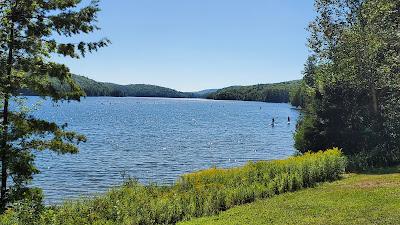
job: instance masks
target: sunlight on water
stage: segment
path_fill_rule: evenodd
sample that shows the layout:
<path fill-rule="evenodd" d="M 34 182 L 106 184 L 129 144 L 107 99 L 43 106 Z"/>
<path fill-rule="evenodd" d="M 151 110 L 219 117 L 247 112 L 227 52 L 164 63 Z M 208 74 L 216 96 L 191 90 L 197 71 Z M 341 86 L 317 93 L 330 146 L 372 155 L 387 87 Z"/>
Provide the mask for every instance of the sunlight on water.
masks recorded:
<path fill-rule="evenodd" d="M 39 154 L 37 158 L 37 165 L 42 172 L 34 178 L 33 185 L 44 188 L 47 203 L 56 203 L 66 199 L 103 192 L 113 186 L 121 184 L 124 174 L 137 178 L 142 182 L 173 183 L 181 174 L 214 166 L 227 167 L 242 165 L 249 160 L 264 160 L 284 158 L 294 154 L 292 137 L 299 112 L 284 104 L 274 104 L 254 102 L 216 101 L 189 99 L 125 98 L 100 97 L 83 99 L 80 103 L 63 103 L 56 107 L 49 102 L 44 103 L 41 110 L 36 112 L 36 116 L 60 123 L 68 123 L 70 129 L 87 135 L 88 142 L 80 145 L 80 154 L 61 156 L 47 152 Z M 274 116 L 277 125 L 271 127 L 271 121 Z M 287 123 L 287 116 L 292 118 L 292 124 Z M 35 102 L 38 98 L 29 98 L 29 102 Z"/>

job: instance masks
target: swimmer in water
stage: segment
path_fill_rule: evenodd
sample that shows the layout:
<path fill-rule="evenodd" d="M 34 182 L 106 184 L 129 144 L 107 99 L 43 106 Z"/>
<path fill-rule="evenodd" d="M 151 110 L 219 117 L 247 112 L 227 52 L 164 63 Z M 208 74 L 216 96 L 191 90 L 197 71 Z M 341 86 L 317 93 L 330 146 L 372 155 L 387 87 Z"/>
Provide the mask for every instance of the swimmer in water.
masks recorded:
<path fill-rule="evenodd" d="M 290 117 L 288 117 L 288 124 L 292 123 L 291 122 Z"/>
<path fill-rule="evenodd" d="M 275 119 L 273 118 L 272 117 L 272 121 L 271 125 L 274 126 L 275 124 Z"/>

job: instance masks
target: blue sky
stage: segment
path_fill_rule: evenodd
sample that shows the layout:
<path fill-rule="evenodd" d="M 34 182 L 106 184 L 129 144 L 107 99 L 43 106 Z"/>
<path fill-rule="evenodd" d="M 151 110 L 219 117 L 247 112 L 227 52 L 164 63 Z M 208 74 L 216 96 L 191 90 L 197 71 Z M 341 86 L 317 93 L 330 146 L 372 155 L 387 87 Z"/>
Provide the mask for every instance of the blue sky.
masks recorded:
<path fill-rule="evenodd" d="M 95 34 L 81 37 L 86 40 L 94 40 L 101 37 L 107 37 L 112 41 L 112 45 L 80 60 L 62 59 L 57 60 L 68 65 L 73 73 L 83 75 L 96 80 L 123 84 L 140 83 L 160 85 L 183 91 L 192 91 L 211 88 L 219 88 L 234 85 L 243 85 L 278 82 L 300 78 L 304 63 L 309 53 L 306 45 L 307 33 L 306 28 L 313 15 L 313 0 L 151 0 L 101 0 L 102 11 L 99 15 L 99 25 L 103 29 Z"/>

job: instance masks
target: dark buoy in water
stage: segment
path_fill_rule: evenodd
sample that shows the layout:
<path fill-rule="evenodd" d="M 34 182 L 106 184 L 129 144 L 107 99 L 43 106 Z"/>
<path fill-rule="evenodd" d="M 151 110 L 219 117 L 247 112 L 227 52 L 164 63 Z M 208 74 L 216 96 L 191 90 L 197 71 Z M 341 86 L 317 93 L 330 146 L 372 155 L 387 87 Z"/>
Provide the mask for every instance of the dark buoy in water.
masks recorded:
<path fill-rule="evenodd" d="M 288 118 L 288 124 L 292 123 L 291 122 L 289 115 Z"/>

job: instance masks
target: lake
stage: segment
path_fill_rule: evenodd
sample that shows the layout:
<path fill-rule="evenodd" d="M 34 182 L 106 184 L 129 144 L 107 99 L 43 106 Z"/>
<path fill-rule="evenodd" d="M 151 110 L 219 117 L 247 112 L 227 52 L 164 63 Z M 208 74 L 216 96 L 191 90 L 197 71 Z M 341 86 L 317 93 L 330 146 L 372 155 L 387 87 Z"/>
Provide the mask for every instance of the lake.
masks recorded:
<path fill-rule="evenodd" d="M 44 101 L 39 111 L 34 112 L 39 117 L 59 123 L 68 123 L 68 129 L 75 130 L 87 136 L 88 141 L 80 145 L 80 153 L 76 155 L 65 155 L 61 156 L 47 152 L 38 154 L 36 163 L 42 173 L 35 176 L 32 185 L 43 188 L 47 204 L 56 204 L 63 200 L 105 192 L 110 188 L 123 183 L 123 177 L 133 177 L 144 183 L 156 182 L 162 184 L 174 183 L 182 174 L 214 166 L 221 167 L 232 167 L 242 165 L 249 161 L 265 160 L 286 158 L 294 153 L 293 142 L 293 134 L 299 113 L 288 104 L 276 104 L 256 102 L 218 101 L 194 99 L 129 98 L 94 97 L 84 99 L 80 102 L 60 103 L 55 106 L 50 101 Z M 36 102 L 39 98 L 29 97 L 28 104 Z M 287 116 L 291 116 L 292 124 L 287 123 Z M 275 117 L 276 125 L 272 128 L 271 121 Z"/>

